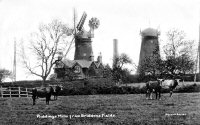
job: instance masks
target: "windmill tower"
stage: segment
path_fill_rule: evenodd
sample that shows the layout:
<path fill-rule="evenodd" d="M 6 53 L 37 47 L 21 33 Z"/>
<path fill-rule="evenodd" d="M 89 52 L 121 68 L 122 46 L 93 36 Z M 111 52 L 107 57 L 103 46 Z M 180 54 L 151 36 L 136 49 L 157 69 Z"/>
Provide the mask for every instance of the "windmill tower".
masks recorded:
<path fill-rule="evenodd" d="M 159 46 L 159 42 L 158 40 L 160 33 L 159 31 L 158 33 L 158 30 L 152 28 L 148 28 L 140 32 L 140 34 L 142 38 L 140 53 L 139 62 L 139 66 L 137 70 L 138 75 L 139 74 L 143 74 L 146 72 L 142 70 L 142 66 L 143 66 L 146 59 L 146 58 L 150 57 L 155 54 L 158 54 L 160 56 Z"/>
<path fill-rule="evenodd" d="M 78 24 L 75 28 L 74 31 L 75 31 L 74 35 L 75 43 L 75 51 L 74 60 L 84 60 L 91 61 L 91 60 L 93 56 L 92 43 L 92 39 L 90 39 L 94 37 L 94 29 L 97 29 L 99 25 L 100 24 L 98 19 L 96 18 L 92 18 L 89 22 L 90 31 L 85 31 L 83 27 L 85 21 L 87 16 L 88 15 L 84 12 Z"/>

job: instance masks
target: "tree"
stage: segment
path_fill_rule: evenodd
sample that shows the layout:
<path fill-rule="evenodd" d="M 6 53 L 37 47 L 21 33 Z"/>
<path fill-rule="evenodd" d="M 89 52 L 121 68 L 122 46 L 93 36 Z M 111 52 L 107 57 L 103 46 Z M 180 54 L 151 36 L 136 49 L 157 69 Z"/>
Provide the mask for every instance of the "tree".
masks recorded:
<path fill-rule="evenodd" d="M 150 76 L 154 78 L 159 74 L 161 74 L 163 71 L 163 61 L 161 59 L 159 51 L 159 47 L 157 44 L 156 47 L 153 52 L 152 55 L 151 55 L 147 57 L 145 57 L 144 61 L 140 67 L 141 67 L 141 71 L 143 73 L 139 75 L 142 77 L 144 77 L 146 75 Z"/>
<path fill-rule="evenodd" d="M 0 83 L 2 83 L 5 78 L 11 76 L 12 75 L 11 71 L 4 69 L 0 69 Z"/>
<path fill-rule="evenodd" d="M 195 63 L 188 54 L 183 54 L 177 58 L 178 66 L 178 68 L 176 68 L 180 71 L 178 72 L 184 74 L 188 73 L 192 73 L 193 72 L 193 68 L 195 64 Z"/>
<path fill-rule="evenodd" d="M 65 36 L 70 36 L 72 31 L 68 26 L 60 21 L 56 20 L 54 20 L 50 23 L 45 25 L 43 24 L 39 26 L 39 32 L 35 33 L 34 32 L 31 36 L 30 42 L 29 40 L 30 46 L 28 49 L 29 49 L 30 53 L 28 53 L 28 54 L 32 56 L 27 56 L 27 52 L 24 47 L 23 45 L 21 48 L 21 55 L 23 64 L 25 67 L 30 73 L 42 78 L 44 84 L 52 69 L 56 59 L 56 55 L 59 51 L 63 49 L 63 44 L 66 50 L 67 47 L 70 48 L 72 44 L 67 42 L 67 37 Z"/>
<path fill-rule="evenodd" d="M 132 61 L 128 55 L 124 53 L 123 53 L 118 57 L 116 57 L 114 62 L 115 62 L 113 66 L 112 73 L 113 78 L 115 81 L 119 81 L 121 79 L 123 81 L 125 81 L 127 74 L 128 73 L 130 73 L 127 68 L 124 68 L 124 65 L 131 64 L 132 64 Z"/>
<path fill-rule="evenodd" d="M 112 76 L 112 70 L 110 66 L 108 65 L 110 64 L 106 64 L 104 67 L 103 77 L 106 78 L 111 78 Z"/>
<path fill-rule="evenodd" d="M 173 75 L 173 76 L 179 73 L 188 73 L 192 71 L 193 69 L 194 63 L 195 65 L 193 58 L 193 49 L 194 41 L 192 40 L 188 40 L 186 39 L 186 35 L 184 32 L 177 29 L 173 29 L 167 32 L 167 39 L 168 37 L 167 44 L 162 48 L 164 48 L 165 58 L 166 56 L 165 63 L 165 69 L 167 73 Z"/>

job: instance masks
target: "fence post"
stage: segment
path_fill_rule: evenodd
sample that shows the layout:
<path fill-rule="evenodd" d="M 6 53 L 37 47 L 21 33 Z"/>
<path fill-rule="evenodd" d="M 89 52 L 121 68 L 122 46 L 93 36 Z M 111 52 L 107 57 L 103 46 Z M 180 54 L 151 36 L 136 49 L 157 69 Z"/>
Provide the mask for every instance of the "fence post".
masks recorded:
<path fill-rule="evenodd" d="M 11 87 L 9 87 L 10 99 L 11 97 L 11 93 L 12 95 L 11 91 Z"/>
<path fill-rule="evenodd" d="M 21 95 L 20 87 L 18 87 L 19 95 L 20 98 L 21 96 L 20 93 Z"/>
<path fill-rule="evenodd" d="M 28 98 L 28 91 L 26 87 L 26 95 Z"/>
<path fill-rule="evenodd" d="M 3 99 L 3 90 L 1 85 L 1 96 Z"/>

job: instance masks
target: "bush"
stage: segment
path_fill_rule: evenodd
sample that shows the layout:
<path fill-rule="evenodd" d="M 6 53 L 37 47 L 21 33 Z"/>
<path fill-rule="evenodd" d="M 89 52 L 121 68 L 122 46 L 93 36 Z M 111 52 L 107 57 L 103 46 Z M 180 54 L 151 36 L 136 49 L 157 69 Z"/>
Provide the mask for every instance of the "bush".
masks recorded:
<path fill-rule="evenodd" d="M 177 92 L 182 93 L 187 93 L 196 92 L 200 92 L 200 85 L 198 85 L 194 83 L 193 85 L 186 85 L 182 87 L 180 87 L 177 91 Z"/>

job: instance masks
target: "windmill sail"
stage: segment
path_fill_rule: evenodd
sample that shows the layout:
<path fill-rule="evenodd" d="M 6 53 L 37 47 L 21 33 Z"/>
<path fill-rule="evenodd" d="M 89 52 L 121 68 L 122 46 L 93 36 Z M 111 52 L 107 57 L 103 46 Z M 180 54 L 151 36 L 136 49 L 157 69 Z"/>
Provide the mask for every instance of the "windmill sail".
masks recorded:
<path fill-rule="evenodd" d="M 77 26 L 77 30 L 80 31 L 82 30 L 85 20 L 87 16 L 86 12 L 84 12 L 82 16 L 80 21 L 79 22 Z"/>

